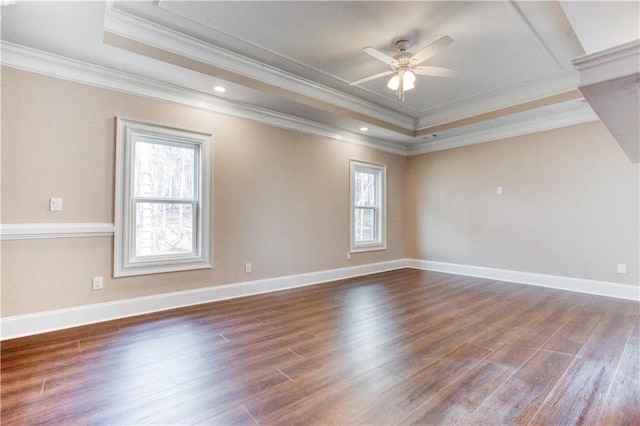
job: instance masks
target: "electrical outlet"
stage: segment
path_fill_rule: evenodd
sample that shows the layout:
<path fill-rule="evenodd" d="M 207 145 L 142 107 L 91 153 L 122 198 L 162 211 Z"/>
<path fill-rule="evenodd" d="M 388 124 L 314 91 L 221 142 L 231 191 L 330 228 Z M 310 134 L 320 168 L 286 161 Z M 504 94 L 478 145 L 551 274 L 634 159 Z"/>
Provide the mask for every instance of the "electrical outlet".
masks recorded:
<path fill-rule="evenodd" d="M 625 264 L 618 264 L 617 267 L 617 272 L 620 274 L 626 274 L 627 272 L 627 265 Z"/>
<path fill-rule="evenodd" d="M 349 261 L 351 258 L 351 252 L 347 252 L 346 257 Z"/>
<path fill-rule="evenodd" d="M 246 263 L 245 266 L 245 273 L 251 273 L 252 271 L 252 264 L 250 263 Z"/>
<path fill-rule="evenodd" d="M 92 289 L 95 290 L 102 290 L 103 288 L 103 277 L 93 277 L 92 280 Z"/>
<path fill-rule="evenodd" d="M 496 193 L 497 195 L 501 195 L 503 194 L 503 190 L 502 186 L 498 186 L 497 188 L 496 186 Z"/>

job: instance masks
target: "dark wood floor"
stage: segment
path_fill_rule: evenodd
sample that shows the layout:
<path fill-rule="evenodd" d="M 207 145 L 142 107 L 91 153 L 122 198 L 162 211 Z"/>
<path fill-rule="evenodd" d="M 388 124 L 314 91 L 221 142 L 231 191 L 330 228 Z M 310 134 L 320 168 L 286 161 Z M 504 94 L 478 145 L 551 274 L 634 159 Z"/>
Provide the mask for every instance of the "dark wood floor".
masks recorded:
<path fill-rule="evenodd" d="M 639 308 L 635 302 L 417 270 L 406 269 L 320 285 L 227 301 L 2 342 L 2 424 L 342 424 L 640 424 Z"/>

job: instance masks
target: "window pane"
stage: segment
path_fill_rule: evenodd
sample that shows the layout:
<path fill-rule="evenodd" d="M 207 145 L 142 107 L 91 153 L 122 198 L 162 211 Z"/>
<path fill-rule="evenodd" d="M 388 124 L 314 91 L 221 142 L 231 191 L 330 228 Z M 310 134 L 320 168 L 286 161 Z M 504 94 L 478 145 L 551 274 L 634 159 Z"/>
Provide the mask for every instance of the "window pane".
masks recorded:
<path fill-rule="evenodd" d="M 376 213 L 375 209 L 365 208 L 355 208 L 355 242 L 361 242 L 376 241 Z"/>
<path fill-rule="evenodd" d="M 193 252 L 193 235 L 194 221 L 192 204 L 172 203 L 147 203 L 141 202 L 136 204 L 136 257 L 191 253 Z"/>
<path fill-rule="evenodd" d="M 195 161 L 195 149 L 189 148 L 136 141 L 135 147 L 135 164 L 134 193 L 136 197 L 149 197 L 183 199 L 193 199 L 195 191 L 194 181 Z"/>
<path fill-rule="evenodd" d="M 357 171 L 355 173 L 355 206 L 372 206 L 370 207 L 377 206 L 376 173 Z"/>

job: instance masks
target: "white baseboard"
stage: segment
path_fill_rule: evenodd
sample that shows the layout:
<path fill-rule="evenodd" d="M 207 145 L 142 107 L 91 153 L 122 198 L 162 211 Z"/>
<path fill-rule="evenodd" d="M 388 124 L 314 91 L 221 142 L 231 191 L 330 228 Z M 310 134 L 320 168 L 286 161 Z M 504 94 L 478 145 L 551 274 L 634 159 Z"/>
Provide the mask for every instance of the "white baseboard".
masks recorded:
<path fill-rule="evenodd" d="M 111 320 L 165 310 L 227 299 L 317 284 L 406 267 L 406 259 L 322 271 L 211 287 L 156 295 L 103 303 L 2 318 L 0 322 L 0 340 L 4 340 Z"/>
<path fill-rule="evenodd" d="M 551 288 L 616 298 L 640 301 L 640 287 L 637 286 L 568 277 L 500 269 L 424 260 L 408 259 L 405 266 L 420 269 L 476 277 Z"/>
<path fill-rule="evenodd" d="M 322 271 L 197 289 L 77 307 L 2 318 L 0 320 L 0 340 L 4 340 L 143 314 L 187 306 L 323 283 L 364 275 L 404 268 L 411 268 L 525 284 L 630 300 L 640 301 L 640 287 L 614 283 L 524 272 L 449 263 L 414 259 L 400 259 L 391 261 Z"/>

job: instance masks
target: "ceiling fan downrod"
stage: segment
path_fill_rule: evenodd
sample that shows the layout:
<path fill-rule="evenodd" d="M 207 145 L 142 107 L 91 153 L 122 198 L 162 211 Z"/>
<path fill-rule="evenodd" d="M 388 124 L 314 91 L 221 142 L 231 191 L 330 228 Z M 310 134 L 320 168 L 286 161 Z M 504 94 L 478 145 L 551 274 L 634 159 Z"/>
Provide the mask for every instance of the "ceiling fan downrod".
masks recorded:
<path fill-rule="evenodd" d="M 399 69 L 397 74 L 398 80 L 399 78 L 398 87 L 396 93 L 399 99 L 403 102 L 405 101 L 404 80 L 404 75 L 405 71 L 403 69 Z"/>

